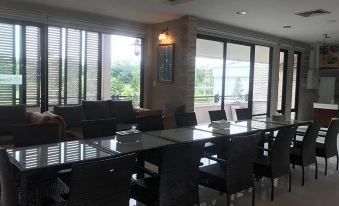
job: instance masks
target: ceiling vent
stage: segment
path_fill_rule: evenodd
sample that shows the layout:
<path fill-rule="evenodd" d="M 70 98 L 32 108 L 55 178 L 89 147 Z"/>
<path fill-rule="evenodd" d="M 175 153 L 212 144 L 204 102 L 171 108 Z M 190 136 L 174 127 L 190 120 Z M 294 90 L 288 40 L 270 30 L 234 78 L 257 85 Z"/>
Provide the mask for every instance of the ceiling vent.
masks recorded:
<path fill-rule="evenodd" d="M 322 9 L 319 9 L 315 10 L 303 12 L 297 13 L 295 14 L 303 17 L 310 17 L 324 15 L 332 13 L 330 12 Z"/>
<path fill-rule="evenodd" d="M 181 4 L 192 1 L 194 0 L 146 0 L 147 2 L 156 3 L 160 3 L 170 5 L 176 5 Z"/>

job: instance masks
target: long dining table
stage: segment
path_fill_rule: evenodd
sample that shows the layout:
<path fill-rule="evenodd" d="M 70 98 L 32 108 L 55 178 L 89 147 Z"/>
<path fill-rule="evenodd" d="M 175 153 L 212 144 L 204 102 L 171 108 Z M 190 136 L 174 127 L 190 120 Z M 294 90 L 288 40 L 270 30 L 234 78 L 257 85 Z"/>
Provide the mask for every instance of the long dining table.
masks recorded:
<path fill-rule="evenodd" d="M 8 148 L 7 152 L 14 167 L 18 175 L 19 191 L 19 201 L 21 206 L 28 205 L 29 194 L 28 196 L 29 186 L 32 181 L 44 179 L 62 170 L 71 168 L 72 164 L 90 160 L 103 159 L 131 153 L 142 153 L 169 145 L 186 142 L 194 142 L 198 141 L 205 142 L 214 142 L 219 139 L 235 136 L 243 136 L 258 132 L 273 132 L 281 128 L 295 125 L 299 126 L 308 125 L 309 121 L 298 121 L 294 120 L 288 121 L 274 121 L 269 118 L 254 119 L 241 121 L 232 121 L 228 129 L 215 129 L 209 124 L 201 124 L 189 127 L 146 132 L 123 135 L 118 135 L 93 139 L 59 142 L 59 143 L 17 148 Z"/>

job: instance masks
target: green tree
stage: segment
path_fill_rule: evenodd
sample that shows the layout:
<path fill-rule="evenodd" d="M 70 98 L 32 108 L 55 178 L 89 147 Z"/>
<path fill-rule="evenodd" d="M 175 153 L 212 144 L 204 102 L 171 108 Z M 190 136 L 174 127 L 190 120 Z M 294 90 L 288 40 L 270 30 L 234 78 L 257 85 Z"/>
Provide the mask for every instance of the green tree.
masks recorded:
<path fill-rule="evenodd" d="M 240 77 L 237 77 L 234 88 L 233 93 L 234 98 L 236 102 L 238 102 L 244 100 L 243 91 L 242 85 Z"/>

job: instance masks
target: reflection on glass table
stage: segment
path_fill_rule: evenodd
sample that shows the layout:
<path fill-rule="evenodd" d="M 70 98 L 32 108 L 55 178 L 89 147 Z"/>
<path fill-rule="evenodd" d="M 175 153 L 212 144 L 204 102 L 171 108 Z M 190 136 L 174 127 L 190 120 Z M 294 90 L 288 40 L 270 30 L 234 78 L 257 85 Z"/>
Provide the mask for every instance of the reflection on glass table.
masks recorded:
<path fill-rule="evenodd" d="M 204 140 L 208 141 L 214 138 L 225 136 L 223 135 L 209 132 L 191 128 L 179 128 L 175 129 L 161 130 L 157 131 L 147 132 L 147 134 L 160 137 L 165 138 L 172 141 L 179 142 L 185 142 L 200 141 L 204 141 Z"/>
<path fill-rule="evenodd" d="M 111 152 L 119 154 L 123 154 L 146 150 L 157 148 L 176 143 L 162 138 L 149 135 L 148 135 L 144 133 L 137 133 L 139 134 L 134 134 L 121 136 L 117 135 L 116 136 L 108 137 L 97 139 L 91 142 L 93 144 L 110 151 Z"/>
<path fill-rule="evenodd" d="M 258 129 L 245 127 L 238 126 L 234 125 L 230 125 L 230 127 L 229 128 L 221 129 L 217 129 L 212 127 L 211 124 L 199 124 L 201 125 L 193 126 L 192 128 L 205 131 L 212 132 L 217 134 L 230 136 L 235 135 L 243 135 L 255 132 L 255 131 L 259 131 Z"/>
<path fill-rule="evenodd" d="M 97 158 L 103 158 L 111 156 L 111 154 L 101 151 L 94 147 L 89 145 L 86 141 L 72 141 L 68 142 L 62 142 L 54 144 L 41 145 L 26 147 L 19 148 L 7 149 L 7 151 L 10 156 L 12 163 L 16 165 L 20 170 L 27 170 L 43 168 L 53 166 L 60 166 L 67 163 L 70 163 Z"/>
<path fill-rule="evenodd" d="M 288 120 L 273 120 L 272 118 L 266 117 L 261 117 L 263 118 L 254 119 L 255 121 L 271 123 L 283 125 L 291 125 L 289 126 L 296 125 L 300 126 L 302 125 L 306 125 L 310 122 L 308 121 L 303 121 L 290 119 Z"/>
<path fill-rule="evenodd" d="M 276 124 L 268 122 L 262 122 L 254 120 L 246 120 L 242 121 L 239 121 L 231 122 L 231 125 L 242 126 L 240 127 L 252 128 L 261 130 L 266 131 L 273 131 L 278 130 L 283 127 L 286 127 L 287 125 Z"/>

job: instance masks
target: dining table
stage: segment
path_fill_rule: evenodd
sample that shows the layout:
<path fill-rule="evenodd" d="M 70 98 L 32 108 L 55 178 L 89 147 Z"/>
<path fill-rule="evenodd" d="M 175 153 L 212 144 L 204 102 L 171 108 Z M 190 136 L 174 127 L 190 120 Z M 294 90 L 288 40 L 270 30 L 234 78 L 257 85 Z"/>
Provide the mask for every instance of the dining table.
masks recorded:
<path fill-rule="evenodd" d="M 206 143 L 215 142 L 223 138 L 227 138 L 235 136 L 244 136 L 260 132 L 269 132 L 276 131 L 284 127 L 306 125 L 310 122 L 305 121 L 301 122 L 293 121 L 274 121 L 267 118 L 255 119 L 231 122 L 229 127 L 221 129 L 213 128 L 211 124 L 206 123 L 188 127 L 145 132 L 131 132 L 124 135 L 117 135 L 92 139 L 81 139 L 74 141 L 66 141 L 50 144 L 16 148 L 8 148 L 7 153 L 9 154 L 10 160 L 18 175 L 19 191 L 19 201 L 21 206 L 28 206 L 28 187 L 31 181 L 37 178 L 40 179 L 47 178 L 52 173 L 67 169 L 71 169 L 73 164 L 90 160 L 98 160 L 133 153 L 142 154 L 148 151 L 159 149 L 168 145 L 182 143 L 199 142 Z M 144 159 L 139 159 L 139 164 L 143 164 Z"/>

